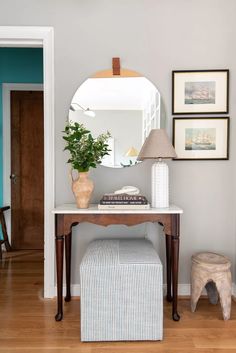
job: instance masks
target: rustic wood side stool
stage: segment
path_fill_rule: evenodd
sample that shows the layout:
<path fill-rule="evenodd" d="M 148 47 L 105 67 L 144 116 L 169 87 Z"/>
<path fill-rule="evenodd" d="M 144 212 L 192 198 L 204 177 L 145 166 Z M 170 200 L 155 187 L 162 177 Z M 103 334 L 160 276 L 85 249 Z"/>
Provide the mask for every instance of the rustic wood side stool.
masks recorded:
<path fill-rule="evenodd" d="M 212 304 L 216 304 L 218 301 L 218 297 L 219 295 L 224 320 L 228 320 L 230 318 L 231 306 L 231 299 L 232 287 L 231 272 L 230 270 L 231 264 L 230 260 L 226 257 L 221 255 L 209 252 L 205 252 L 203 253 L 199 253 L 192 256 L 191 283 L 191 309 L 194 313 L 199 298 L 204 287 L 206 287 L 207 292 L 209 300 Z"/>
<path fill-rule="evenodd" d="M 5 219 L 4 212 L 5 211 L 11 208 L 9 207 L 11 206 L 0 207 L 0 222 L 2 231 L 3 239 L 0 239 L 0 261 L 2 258 L 2 246 L 4 243 L 6 250 L 7 251 L 11 251 L 11 246 L 9 242 L 8 236 Z"/>

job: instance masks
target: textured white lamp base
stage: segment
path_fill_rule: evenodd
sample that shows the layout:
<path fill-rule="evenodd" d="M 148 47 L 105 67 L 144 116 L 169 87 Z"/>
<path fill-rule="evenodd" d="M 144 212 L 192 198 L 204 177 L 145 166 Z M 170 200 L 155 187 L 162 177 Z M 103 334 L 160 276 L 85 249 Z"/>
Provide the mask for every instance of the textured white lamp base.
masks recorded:
<path fill-rule="evenodd" d="M 152 207 L 158 208 L 162 208 L 169 207 L 169 176 L 168 165 L 161 161 L 157 161 L 159 162 L 154 163 L 152 167 Z"/>

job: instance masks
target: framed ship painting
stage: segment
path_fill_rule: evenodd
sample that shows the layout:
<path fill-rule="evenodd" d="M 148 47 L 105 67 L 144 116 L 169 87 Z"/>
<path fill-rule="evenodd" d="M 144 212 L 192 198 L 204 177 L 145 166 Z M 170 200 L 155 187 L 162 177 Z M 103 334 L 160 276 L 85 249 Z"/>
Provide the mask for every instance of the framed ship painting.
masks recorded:
<path fill-rule="evenodd" d="M 225 160 L 229 159 L 229 117 L 212 117 L 190 118 L 182 117 L 173 119 L 173 145 L 176 151 L 178 160 Z"/>
<path fill-rule="evenodd" d="M 201 71 L 196 70 L 192 71 L 172 71 L 172 115 L 185 114 L 219 114 L 228 113 L 229 99 L 229 70 L 207 70 Z"/>

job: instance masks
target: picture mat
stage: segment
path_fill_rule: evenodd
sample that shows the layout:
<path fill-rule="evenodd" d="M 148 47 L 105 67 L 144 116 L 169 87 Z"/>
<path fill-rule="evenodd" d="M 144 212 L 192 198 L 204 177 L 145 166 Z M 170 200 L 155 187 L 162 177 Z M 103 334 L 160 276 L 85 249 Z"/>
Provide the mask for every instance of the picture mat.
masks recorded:
<path fill-rule="evenodd" d="M 213 71 L 215 72 L 184 72 L 174 73 L 174 113 L 192 113 L 205 112 L 203 113 L 226 112 L 227 110 L 227 71 L 221 72 Z M 185 82 L 215 82 L 215 104 L 185 104 Z"/>
<path fill-rule="evenodd" d="M 202 119 L 175 119 L 175 149 L 177 154 L 177 158 L 184 159 L 206 159 L 227 158 L 227 135 L 228 119 L 219 119 L 221 118 L 211 119 L 204 118 Z M 185 129 L 190 128 L 211 128 L 216 129 L 216 145 L 215 150 L 185 150 Z"/>

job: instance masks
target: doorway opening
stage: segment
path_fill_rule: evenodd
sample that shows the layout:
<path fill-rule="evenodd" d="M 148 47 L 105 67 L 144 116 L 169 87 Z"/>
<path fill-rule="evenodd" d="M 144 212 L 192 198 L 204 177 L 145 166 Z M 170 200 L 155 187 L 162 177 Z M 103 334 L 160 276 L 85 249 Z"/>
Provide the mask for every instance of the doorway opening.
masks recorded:
<path fill-rule="evenodd" d="M 43 197 L 41 201 L 44 207 L 42 220 L 43 222 L 44 261 L 44 298 L 51 298 L 55 295 L 54 272 L 54 218 L 51 211 L 54 207 L 54 120 L 54 63 L 53 56 L 54 48 L 53 43 L 54 41 L 53 28 L 49 27 L 26 27 L 4 26 L 0 28 L 0 47 L 15 48 L 42 48 L 43 52 L 43 94 L 43 114 L 43 172 L 44 178 L 43 183 Z M 17 181 L 17 175 L 15 179 L 14 173 L 11 173 L 12 180 L 11 184 Z M 27 103 L 19 103 L 19 96 L 17 105 L 23 107 Z M 24 247 L 28 241 L 27 236 L 25 232 Z M 5 137 L 5 126 L 3 126 L 3 134 Z M 27 87 L 25 91 L 33 91 Z M 39 92 L 31 92 L 33 93 L 39 94 Z M 34 215 L 30 217 L 34 220 Z M 22 216 L 19 221 L 23 221 Z M 42 111 L 42 102 L 40 108 Z M 28 144 L 26 149 L 30 148 Z M 25 164 L 23 168 L 30 168 L 25 166 Z M 31 193 L 28 190 L 26 194 Z M 30 228 L 29 224 L 25 225 Z M 24 215 L 28 212 L 24 211 Z M 5 151 L 3 153 L 5 157 Z M 5 199 L 2 201 L 5 203 Z"/>
<path fill-rule="evenodd" d="M 18 250 L 34 249 L 37 248 L 43 250 L 44 224 L 43 219 L 44 207 L 43 203 L 44 181 L 43 161 L 44 157 L 43 139 L 44 133 L 43 92 L 43 48 L 6 48 L 0 47 L 0 88 L 3 93 L 2 105 L 0 102 L 0 119 L 3 124 L 3 144 L 1 148 L 3 151 L 3 171 L 0 167 L 1 178 L 3 174 L 3 186 L 0 187 L 0 194 L 4 199 L 0 201 L 6 206 L 10 206 L 10 210 L 6 214 L 7 227 L 10 240 L 13 249 Z M 36 173 L 38 173 L 39 181 L 34 182 Z M 35 162 L 37 158 L 39 163 Z"/>

